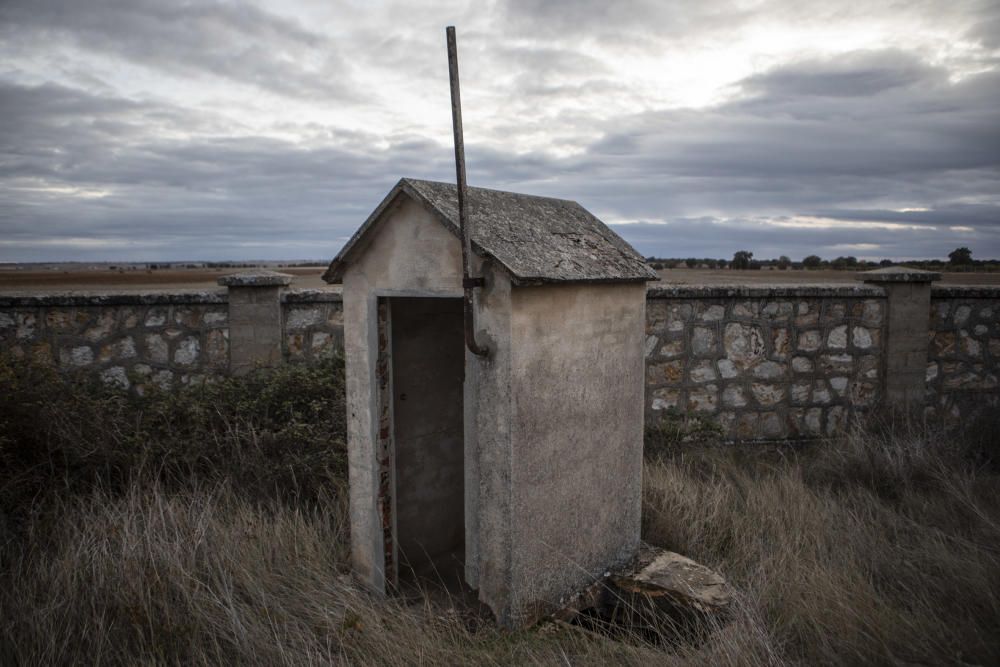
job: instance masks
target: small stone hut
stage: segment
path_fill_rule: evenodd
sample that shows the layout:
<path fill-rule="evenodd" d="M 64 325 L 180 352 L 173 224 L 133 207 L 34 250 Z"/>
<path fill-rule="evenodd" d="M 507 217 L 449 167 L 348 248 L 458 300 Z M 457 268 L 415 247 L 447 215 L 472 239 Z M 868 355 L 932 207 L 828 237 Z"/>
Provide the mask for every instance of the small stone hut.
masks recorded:
<path fill-rule="evenodd" d="M 375 591 L 387 591 L 423 574 L 477 593 L 504 626 L 518 626 L 533 619 L 637 552 L 640 534 L 646 282 L 658 277 L 635 250 L 577 202 L 477 188 L 468 188 L 473 274 L 485 278 L 473 301 L 478 340 L 491 350 L 484 358 L 468 352 L 463 339 L 463 274 L 456 185 L 404 178 L 394 187 L 334 259 L 323 279 L 343 285 L 347 395 L 352 561 L 357 576 Z"/>

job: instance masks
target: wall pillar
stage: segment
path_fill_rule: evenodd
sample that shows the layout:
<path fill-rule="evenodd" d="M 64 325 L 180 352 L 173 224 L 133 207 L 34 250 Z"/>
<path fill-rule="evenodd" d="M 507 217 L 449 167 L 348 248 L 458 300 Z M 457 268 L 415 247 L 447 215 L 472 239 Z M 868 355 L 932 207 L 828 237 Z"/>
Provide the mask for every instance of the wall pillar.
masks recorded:
<path fill-rule="evenodd" d="M 244 375 L 256 368 L 277 366 L 283 361 L 282 336 L 283 330 L 281 300 L 281 291 L 291 283 L 292 276 L 268 270 L 259 270 L 224 276 L 218 279 L 218 284 L 228 287 L 229 327 L 229 370 L 232 375 Z"/>
<path fill-rule="evenodd" d="M 926 371 L 928 359 L 931 282 L 941 279 L 939 273 L 901 267 L 889 267 L 859 274 L 858 278 L 867 283 L 883 287 L 887 296 L 886 339 L 884 350 L 884 403 L 888 407 L 904 411 L 914 411 L 923 407 L 926 387 Z"/>

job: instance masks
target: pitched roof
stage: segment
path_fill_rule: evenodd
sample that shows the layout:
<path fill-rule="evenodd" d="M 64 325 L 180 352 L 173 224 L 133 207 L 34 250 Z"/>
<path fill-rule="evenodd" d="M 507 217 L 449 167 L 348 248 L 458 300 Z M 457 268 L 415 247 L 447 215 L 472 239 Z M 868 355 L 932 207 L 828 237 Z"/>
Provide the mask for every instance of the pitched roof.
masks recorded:
<path fill-rule="evenodd" d="M 598 219 L 574 201 L 528 195 L 469 186 L 467 205 L 472 224 L 471 242 L 474 252 L 482 256 L 491 257 L 505 267 L 515 285 L 576 282 L 644 282 L 658 279 L 657 274 L 632 247 Z M 329 283 L 339 282 L 355 248 L 359 246 L 396 199 L 404 193 L 425 206 L 456 236 L 460 236 L 456 184 L 403 178 L 399 182 L 340 251 L 323 277 Z"/>

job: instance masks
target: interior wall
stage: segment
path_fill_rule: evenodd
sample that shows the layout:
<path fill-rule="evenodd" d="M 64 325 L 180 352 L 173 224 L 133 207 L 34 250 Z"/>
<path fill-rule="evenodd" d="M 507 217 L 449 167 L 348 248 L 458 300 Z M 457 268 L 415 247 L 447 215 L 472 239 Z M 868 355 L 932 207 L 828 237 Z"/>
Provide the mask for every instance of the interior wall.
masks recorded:
<path fill-rule="evenodd" d="M 464 542 L 464 459 L 463 404 L 464 354 L 462 300 L 453 298 L 391 298 L 393 420 L 394 424 L 396 535 L 399 552 L 400 573 L 404 574 L 407 565 L 419 574 L 433 574 L 440 570 L 461 572 Z"/>

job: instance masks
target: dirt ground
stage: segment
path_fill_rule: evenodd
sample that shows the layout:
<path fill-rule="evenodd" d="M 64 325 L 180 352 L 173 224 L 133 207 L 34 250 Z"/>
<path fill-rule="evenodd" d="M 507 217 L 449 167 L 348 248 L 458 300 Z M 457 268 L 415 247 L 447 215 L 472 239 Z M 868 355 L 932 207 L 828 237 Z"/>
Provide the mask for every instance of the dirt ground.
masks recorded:
<path fill-rule="evenodd" d="M 179 269 L 147 271 L 77 270 L 26 270 L 0 269 L 0 292 L 34 293 L 43 292 L 76 291 L 85 292 L 114 290 L 137 291 L 159 291 L 216 289 L 218 277 L 239 271 L 229 268 L 221 269 Z M 855 272 L 826 270 L 748 271 L 693 269 L 667 269 L 659 271 L 663 284 L 715 285 L 728 284 L 800 284 L 807 283 L 856 282 Z M 294 276 L 291 287 L 296 288 L 333 288 L 320 280 L 324 269 L 319 267 L 277 269 Z M 970 285 L 1000 285 L 1000 273 L 944 273 L 942 282 L 947 284 Z"/>
<path fill-rule="evenodd" d="M 136 291 L 159 291 L 220 289 L 216 280 L 224 275 L 240 272 L 242 269 L 220 268 L 216 269 L 176 269 L 148 271 L 142 270 L 129 271 L 93 270 L 0 270 L 0 292 L 17 292 L 102 291 L 113 290 Z M 316 267 L 275 269 L 293 276 L 292 288 L 331 288 L 321 278 L 324 268 Z"/>

